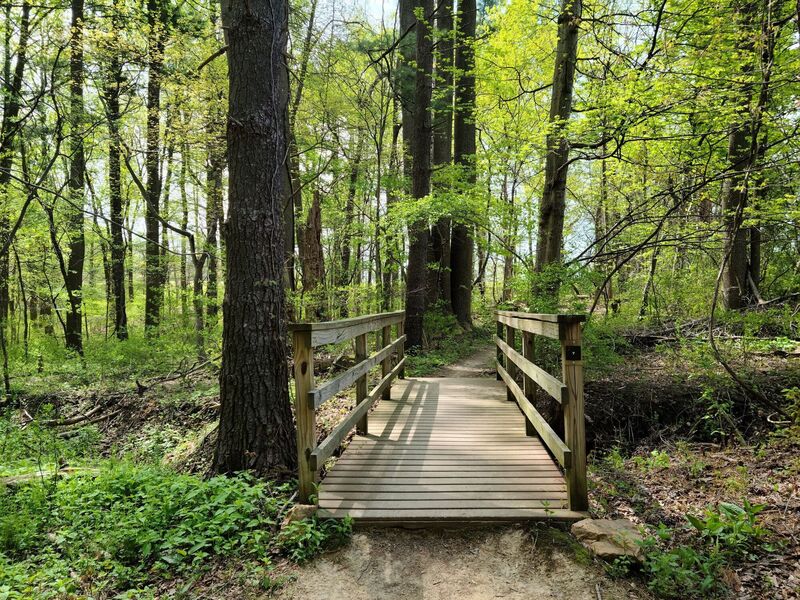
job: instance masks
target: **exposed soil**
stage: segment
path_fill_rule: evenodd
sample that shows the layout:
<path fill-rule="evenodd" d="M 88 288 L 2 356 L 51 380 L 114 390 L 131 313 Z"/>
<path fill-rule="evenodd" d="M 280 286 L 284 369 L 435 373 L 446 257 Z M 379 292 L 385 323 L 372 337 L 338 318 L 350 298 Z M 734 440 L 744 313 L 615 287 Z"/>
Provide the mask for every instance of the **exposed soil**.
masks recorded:
<path fill-rule="evenodd" d="M 471 355 L 454 364 L 448 365 L 440 368 L 431 375 L 433 377 L 483 377 L 495 374 L 494 360 L 495 362 L 495 350 L 494 346 L 488 346 L 480 349 Z"/>
<path fill-rule="evenodd" d="M 651 597 L 640 587 L 630 582 L 610 580 L 599 565 L 590 560 L 582 550 L 574 545 L 567 534 L 546 527 L 515 526 L 467 531 L 410 531 L 394 529 L 361 531 L 356 533 L 348 546 L 319 558 L 295 571 L 291 582 L 277 593 L 278 598 L 298 600 L 374 600 L 381 599 L 404 600 L 486 600 L 497 598 L 512 600 L 552 599 L 581 600 L 642 599 Z"/>

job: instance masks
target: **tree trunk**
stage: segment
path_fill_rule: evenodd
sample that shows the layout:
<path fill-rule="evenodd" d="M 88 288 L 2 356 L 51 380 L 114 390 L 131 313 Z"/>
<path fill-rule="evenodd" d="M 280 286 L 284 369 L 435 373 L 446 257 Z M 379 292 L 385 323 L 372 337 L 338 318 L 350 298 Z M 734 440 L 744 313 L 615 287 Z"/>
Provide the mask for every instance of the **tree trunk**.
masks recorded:
<path fill-rule="evenodd" d="M 159 323 L 163 296 L 164 275 L 160 249 L 159 205 L 161 190 L 161 183 L 159 170 L 160 112 L 160 99 L 165 41 L 165 21 L 163 4 L 166 0 L 147 0 L 148 42 L 148 80 L 147 91 L 146 170 L 147 176 L 145 224 L 146 230 L 145 301 L 145 332 L 151 335 Z"/>
<path fill-rule="evenodd" d="M 189 156 L 188 142 L 184 141 L 181 148 L 181 167 L 179 179 L 179 185 L 181 208 L 181 228 L 186 231 L 189 229 L 189 214 L 188 199 L 186 187 Z M 184 325 L 188 325 L 188 272 L 187 249 L 187 241 L 186 236 L 181 236 L 181 245 L 180 271 L 181 307 L 181 314 Z"/>
<path fill-rule="evenodd" d="M 431 162 L 431 117 L 430 112 L 432 85 L 433 50 L 430 31 L 426 21 L 433 10 L 433 0 L 419 0 L 416 10 L 421 13 L 416 22 L 416 76 L 414 97 L 412 195 L 415 199 L 422 199 L 430 193 Z M 422 219 L 409 225 L 409 250 L 406 289 L 406 313 L 405 330 L 408 348 L 421 347 L 423 342 L 423 322 L 426 305 L 428 226 Z"/>
<path fill-rule="evenodd" d="M 115 52 L 111 58 L 105 93 L 109 134 L 108 171 L 110 210 L 111 256 L 111 272 L 112 292 L 114 300 L 114 332 L 118 339 L 123 340 L 128 338 L 125 280 L 125 242 L 123 234 L 123 219 L 124 221 L 121 180 L 120 93 L 123 77 L 119 56 Z M 116 17 L 113 17 L 114 28 L 117 32 Z"/>
<path fill-rule="evenodd" d="M 545 182 L 539 212 L 535 270 L 540 273 L 549 265 L 556 265 L 561 262 L 566 196 L 566 190 L 569 150 L 565 127 L 570 117 L 577 55 L 579 28 L 582 11 L 582 0 L 562 0 L 561 11 L 558 20 L 558 35 L 549 119 L 551 128 L 546 141 L 547 150 L 544 176 Z M 548 281 L 544 289 L 557 295 L 559 285 L 557 281 Z"/>
<path fill-rule="evenodd" d="M 452 0 L 441 0 L 437 13 L 436 23 L 438 32 L 437 50 L 435 56 L 436 64 L 433 135 L 433 163 L 436 168 L 445 168 L 452 163 L 453 119 L 453 56 L 454 50 L 453 7 Z M 443 300 L 443 308 L 448 312 L 451 308 L 450 262 L 451 220 L 447 217 L 441 217 L 431 229 L 429 264 L 435 265 L 434 269 L 430 271 L 428 287 L 430 304 Z"/>
<path fill-rule="evenodd" d="M 284 274 L 284 242 L 283 207 L 288 191 L 285 187 L 285 160 L 287 149 L 287 125 L 288 75 L 284 62 L 287 50 L 288 0 L 233 0 L 222 5 L 222 19 L 228 46 L 229 83 L 228 148 L 229 180 L 229 211 L 224 230 L 227 255 L 223 321 L 223 344 L 220 389 L 221 411 L 214 470 L 223 473 L 249 469 L 265 475 L 285 474 L 297 468 L 296 441 L 288 390 Z"/>
<path fill-rule="evenodd" d="M 17 56 L 12 75 L 10 41 L 6 41 L 6 48 L 4 54 L 4 79 L 3 92 L 4 96 L 2 128 L 0 130 L 0 201 L 0 248 L 10 246 L 11 225 L 8 210 L 8 186 L 11 180 L 11 169 L 13 164 L 15 140 L 18 132 L 17 120 L 21 105 L 21 93 L 27 59 L 27 50 L 30 33 L 30 3 L 26 0 L 22 4 L 18 44 L 16 51 Z M 0 254 L 0 328 L 5 328 L 9 310 L 9 249 Z M 10 23 L 11 3 L 6 7 L 6 13 Z"/>
<path fill-rule="evenodd" d="M 83 273 L 85 252 L 84 217 L 85 160 L 83 138 L 84 133 L 83 98 L 83 47 L 84 5 L 83 0 L 72 0 L 71 5 L 72 14 L 70 48 L 70 162 L 68 187 L 71 204 L 68 229 L 68 257 L 65 284 L 69 305 L 66 317 L 65 335 L 67 348 L 79 353 L 83 354 L 82 301 Z"/>
<path fill-rule="evenodd" d="M 474 52 L 473 47 L 475 35 L 477 10 L 475 0 L 466 0 L 460 3 L 458 25 L 458 44 L 456 50 L 456 68 L 459 75 L 455 91 L 454 160 L 464 171 L 464 180 L 470 188 L 476 184 L 475 157 L 476 149 Z M 472 227 L 462 221 L 453 224 L 451 243 L 451 302 L 454 314 L 461 325 L 467 327 L 471 326 L 472 318 L 472 297 L 474 245 Z"/>
<path fill-rule="evenodd" d="M 318 287 L 324 283 L 324 265 L 323 250 L 321 240 L 321 209 L 319 188 L 315 186 L 312 201 L 305 223 L 299 249 L 301 262 L 303 294 L 306 307 L 306 319 L 311 311 L 317 320 L 322 320 L 324 316 L 324 309 L 322 295 L 317 292 Z"/>
<path fill-rule="evenodd" d="M 750 177 L 754 164 L 756 149 L 756 124 L 750 112 L 753 90 L 751 79 L 755 46 L 755 19 L 757 12 L 757 1 L 749 0 L 737 6 L 737 15 L 740 37 L 737 48 L 745 60 L 741 68 L 743 83 L 738 93 L 740 101 L 734 123 L 730 127 L 727 156 L 730 174 L 724 182 L 722 204 L 724 235 L 723 256 L 725 260 L 722 276 L 722 290 L 723 304 L 726 309 L 733 310 L 746 306 L 751 300 L 748 281 L 749 251 L 749 230 L 743 226 L 748 201 Z"/>
<path fill-rule="evenodd" d="M 207 133 L 210 137 L 208 144 L 207 171 L 206 175 L 207 197 L 207 205 L 206 218 L 207 234 L 206 243 L 208 255 L 206 298 L 207 307 L 206 312 L 209 325 L 215 320 L 218 312 L 218 242 L 217 238 L 218 224 L 222 221 L 223 201 L 223 189 L 224 149 L 222 145 L 222 140 L 217 139 L 217 130 L 214 123 L 209 123 Z"/>

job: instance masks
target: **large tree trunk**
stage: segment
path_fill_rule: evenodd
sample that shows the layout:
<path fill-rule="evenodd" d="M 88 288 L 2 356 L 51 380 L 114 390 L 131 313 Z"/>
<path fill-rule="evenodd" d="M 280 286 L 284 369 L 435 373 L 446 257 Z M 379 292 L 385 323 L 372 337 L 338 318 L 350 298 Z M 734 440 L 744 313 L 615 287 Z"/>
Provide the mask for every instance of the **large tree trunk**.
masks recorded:
<path fill-rule="evenodd" d="M 85 250 L 84 217 L 85 160 L 83 138 L 84 134 L 83 99 L 83 47 L 84 7 L 83 0 L 71 0 L 72 15 L 70 48 L 70 164 L 68 186 L 71 205 L 68 228 L 68 257 L 65 284 L 69 305 L 66 317 L 65 334 L 67 348 L 83 354 L 82 320 L 82 293 Z"/>
<path fill-rule="evenodd" d="M 125 284 L 125 242 L 123 234 L 123 205 L 121 185 L 120 91 L 122 83 L 122 71 L 119 56 L 113 52 L 110 63 L 108 78 L 105 91 L 109 134 L 108 167 L 109 194 L 110 198 L 111 270 L 112 293 L 114 300 L 114 332 L 118 339 L 123 340 L 128 338 Z M 116 24 L 116 17 L 111 18 Z"/>
<path fill-rule="evenodd" d="M 224 231 L 227 256 L 223 319 L 223 347 L 220 380 L 221 411 L 214 470 L 222 473 L 249 469 L 261 474 L 292 471 L 297 467 L 296 442 L 288 390 L 284 274 L 284 240 L 283 209 L 286 196 L 285 159 L 287 148 L 287 123 L 288 75 L 285 65 L 288 24 L 288 0 L 232 0 L 222 5 L 222 18 L 227 37 L 229 74 L 228 162 L 229 166 L 229 209 Z"/>
<path fill-rule="evenodd" d="M 160 99 L 165 43 L 165 20 L 163 4 L 166 0 L 147 0 L 148 46 L 147 126 L 146 171 L 147 177 L 145 227 L 146 231 L 145 303 L 145 329 L 149 335 L 159 324 L 163 299 L 164 275 L 160 247 L 159 205 L 161 190 L 159 150 L 160 134 Z"/>
<path fill-rule="evenodd" d="M 426 197 L 430 192 L 431 162 L 431 123 L 430 106 L 431 102 L 433 57 L 431 36 L 427 21 L 433 10 L 433 0 L 420 0 L 416 10 L 422 13 L 416 23 L 416 76 L 414 97 L 413 144 L 412 197 L 419 199 Z M 423 346 L 423 322 L 426 305 L 428 226 L 424 221 L 419 220 L 409 225 L 409 250 L 406 289 L 406 311 L 405 332 L 407 336 L 407 343 L 410 348 Z"/>
<path fill-rule="evenodd" d="M 465 172 L 464 181 L 472 187 L 476 182 L 475 161 L 476 145 L 475 118 L 475 106 L 474 43 L 477 13 L 475 0 L 466 0 L 460 3 L 458 26 L 458 44 L 456 50 L 456 68 L 459 74 L 455 92 L 454 160 Z M 451 244 L 451 301 L 454 313 L 458 321 L 464 326 L 470 327 L 472 319 L 472 297 L 474 245 L 472 227 L 462 222 L 453 224 Z"/>
<path fill-rule="evenodd" d="M 545 180 L 539 212 L 538 232 L 536 254 L 536 272 L 543 272 L 548 265 L 561 263 L 566 196 L 566 190 L 569 150 L 565 126 L 570 118 L 577 53 L 579 29 L 582 11 L 582 0 L 563 0 L 558 21 L 558 35 L 549 119 L 551 128 L 546 141 L 547 150 L 544 176 Z M 549 291 L 557 293 L 558 282 L 547 282 Z"/>
<path fill-rule="evenodd" d="M 453 123 L 453 55 L 454 51 L 453 10 L 452 0 L 442 0 L 438 7 L 436 22 L 438 34 L 437 51 L 435 55 L 435 88 L 433 134 L 433 163 L 436 168 L 444 168 L 451 164 L 452 159 Z M 429 273 L 428 300 L 431 304 L 443 300 L 443 308 L 449 311 L 451 307 L 450 251 L 451 219 L 442 216 L 431 229 L 429 263 L 436 266 Z"/>

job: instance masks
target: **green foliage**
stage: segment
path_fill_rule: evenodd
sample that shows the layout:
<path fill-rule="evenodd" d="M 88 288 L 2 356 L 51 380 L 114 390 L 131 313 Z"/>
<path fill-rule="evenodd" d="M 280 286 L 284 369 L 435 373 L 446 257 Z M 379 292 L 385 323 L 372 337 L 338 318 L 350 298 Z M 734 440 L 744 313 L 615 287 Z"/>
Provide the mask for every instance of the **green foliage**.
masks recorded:
<path fill-rule="evenodd" d="M 187 576 L 209 566 L 216 557 L 248 555 L 268 566 L 272 553 L 284 553 L 292 558 L 305 560 L 332 543 L 342 543 L 350 527 L 320 520 L 297 523 L 285 537 L 272 537 L 280 511 L 288 503 L 289 486 L 276 487 L 245 476 L 204 479 L 154 467 L 138 467 L 127 464 L 111 464 L 95 475 L 74 475 L 47 486 L 32 484 L 6 488 L 0 492 L 0 598 L 52 598 L 64 593 L 80 594 L 89 589 L 106 593 L 126 591 L 136 597 L 158 577 Z"/>
<path fill-rule="evenodd" d="M 733 559 L 742 558 L 754 559 L 757 550 L 772 551 L 765 541 L 769 532 L 758 523 L 758 515 L 763 509 L 764 505 L 752 505 L 746 499 L 742 507 L 729 503 L 720 503 L 716 510 L 708 508 L 703 518 L 687 514 L 686 518 L 693 532 L 699 535 L 698 545 L 694 546 L 679 544 L 669 547 L 669 543 L 673 538 L 673 532 L 662 524 L 653 536 L 648 536 L 641 545 L 645 554 L 643 571 L 648 581 L 648 587 L 658 595 L 667 598 L 707 598 L 727 595 L 728 591 L 721 576 L 722 571 Z"/>
<path fill-rule="evenodd" d="M 340 546 L 348 540 L 352 531 L 352 520 L 348 517 L 341 521 L 320 519 L 315 515 L 309 519 L 292 522 L 282 529 L 277 537 L 276 546 L 293 561 L 299 563 L 306 562 L 322 551 Z"/>
<path fill-rule="evenodd" d="M 657 449 L 650 451 L 648 456 L 635 456 L 633 460 L 637 467 L 641 470 L 646 472 L 650 472 L 667 468 L 670 466 L 670 458 L 668 453 Z"/>

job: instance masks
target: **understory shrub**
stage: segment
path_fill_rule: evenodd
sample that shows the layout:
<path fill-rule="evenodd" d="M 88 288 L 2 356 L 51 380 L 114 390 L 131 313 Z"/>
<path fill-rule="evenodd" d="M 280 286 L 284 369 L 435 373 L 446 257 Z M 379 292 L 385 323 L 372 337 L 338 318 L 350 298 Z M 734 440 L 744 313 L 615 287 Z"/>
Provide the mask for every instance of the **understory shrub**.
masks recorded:
<path fill-rule="evenodd" d="M 44 484 L 36 483 L 0 489 L 0 600 L 22 598 L 53 598 L 71 594 L 80 597 L 147 589 L 156 579 L 195 575 L 217 557 L 240 555 L 268 566 L 274 553 L 305 560 L 322 549 L 345 538 L 350 524 L 334 526 L 324 521 L 300 522 L 291 531 L 308 530 L 303 534 L 273 535 L 278 517 L 289 501 L 290 485 L 272 485 L 244 475 L 233 477 L 218 476 L 206 480 L 157 467 L 112 463 L 95 475 L 80 474 Z"/>

